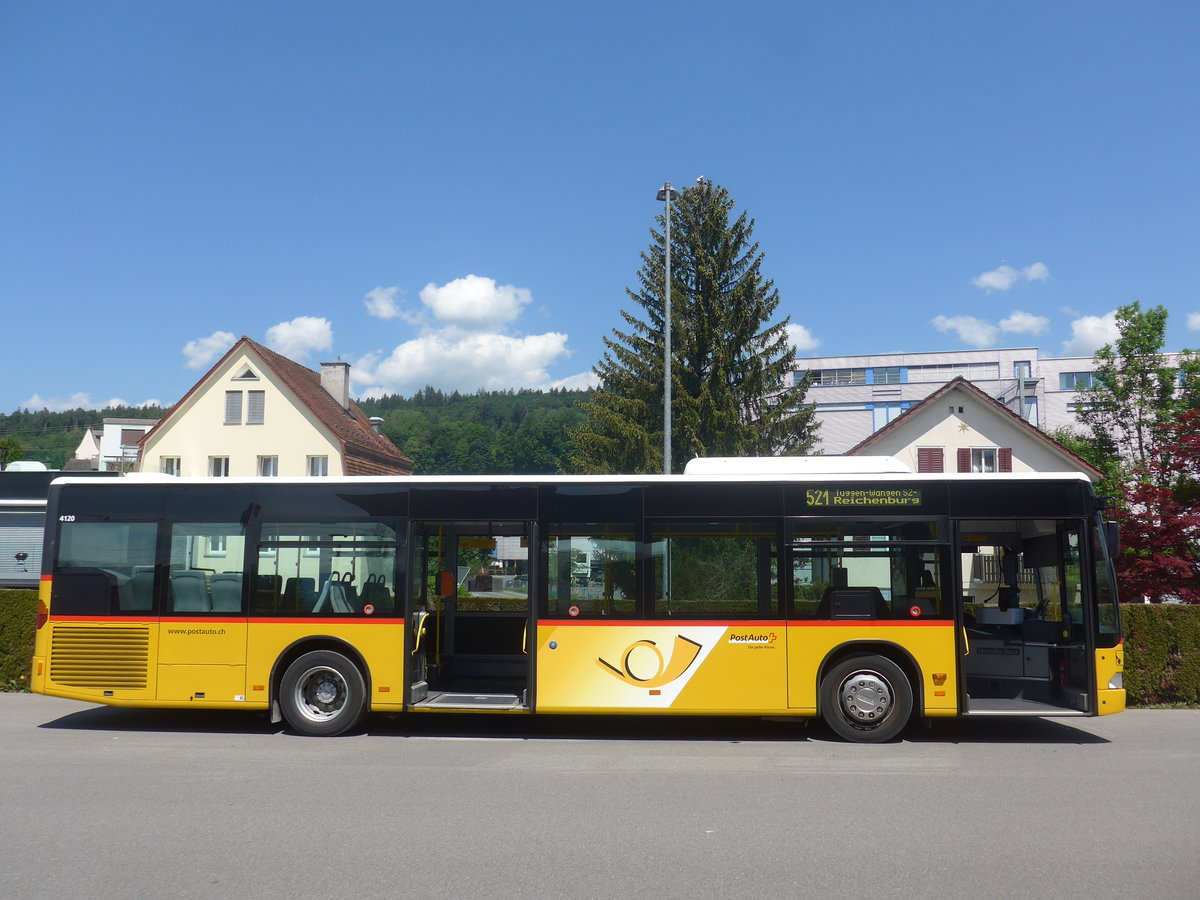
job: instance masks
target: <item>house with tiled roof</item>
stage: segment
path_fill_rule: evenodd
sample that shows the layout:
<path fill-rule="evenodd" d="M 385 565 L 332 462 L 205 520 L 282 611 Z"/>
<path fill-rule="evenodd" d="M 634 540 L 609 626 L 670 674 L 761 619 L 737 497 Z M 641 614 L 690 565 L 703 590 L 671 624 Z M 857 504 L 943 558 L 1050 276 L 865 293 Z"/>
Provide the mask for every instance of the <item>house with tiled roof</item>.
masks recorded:
<path fill-rule="evenodd" d="M 349 397 L 349 363 L 322 363 L 318 373 L 243 336 L 140 441 L 139 471 L 186 476 L 270 476 L 411 475 L 413 463 L 377 429 L 382 420 L 369 420 Z"/>
<path fill-rule="evenodd" d="M 908 464 L 916 472 L 1083 472 L 1094 482 L 1100 481 L 1102 473 L 1069 449 L 963 377 L 956 377 L 848 450 L 846 455 L 893 456 Z"/>

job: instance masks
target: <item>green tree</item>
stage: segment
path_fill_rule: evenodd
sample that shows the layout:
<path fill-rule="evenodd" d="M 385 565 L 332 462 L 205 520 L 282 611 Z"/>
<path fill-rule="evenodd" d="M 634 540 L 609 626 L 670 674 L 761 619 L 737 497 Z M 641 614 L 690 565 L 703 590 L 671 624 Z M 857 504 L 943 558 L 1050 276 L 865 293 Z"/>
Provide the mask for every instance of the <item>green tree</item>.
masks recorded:
<path fill-rule="evenodd" d="M 1168 363 L 1163 354 L 1168 313 L 1161 305 L 1143 311 L 1138 301 L 1118 308 L 1116 315 L 1118 338 L 1096 351 L 1093 385 L 1082 393 L 1078 418 L 1093 449 L 1088 458 L 1100 461 L 1109 481 L 1119 481 L 1136 466 L 1143 472 L 1155 470 L 1151 466 L 1160 456 L 1162 427 L 1176 420 L 1183 411 L 1200 407 L 1200 360 L 1190 351 L 1182 351 L 1178 369 Z"/>
<path fill-rule="evenodd" d="M 8 438 L 0 439 L 0 470 L 6 468 L 8 463 L 20 460 L 24 458 L 24 452 L 22 446 L 14 439 Z"/>
<path fill-rule="evenodd" d="M 812 377 L 804 376 L 795 387 L 783 387 L 794 369 L 795 351 L 787 336 L 788 317 L 771 324 L 780 299 L 773 282 L 762 275 L 763 255 L 753 237 L 754 222 L 744 211 L 733 217 L 734 201 L 725 187 L 705 182 L 681 191 L 671 209 L 672 470 L 680 471 L 688 459 L 698 456 L 796 455 L 809 451 L 816 442 L 815 409 L 803 401 Z M 572 465 L 583 472 L 661 473 L 663 458 L 665 216 L 659 216 L 638 275 L 639 289 L 625 291 L 643 313 L 619 312 L 629 329 L 605 338 L 606 353 L 594 369 L 602 384 L 582 406 L 587 418 L 569 434 L 575 444 Z"/>

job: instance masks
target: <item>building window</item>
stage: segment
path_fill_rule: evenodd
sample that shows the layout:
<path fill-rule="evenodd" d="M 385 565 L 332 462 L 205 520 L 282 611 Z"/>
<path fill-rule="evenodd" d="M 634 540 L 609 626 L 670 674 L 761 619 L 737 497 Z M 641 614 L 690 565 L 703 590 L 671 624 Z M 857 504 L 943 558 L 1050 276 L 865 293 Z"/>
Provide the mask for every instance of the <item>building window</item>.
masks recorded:
<path fill-rule="evenodd" d="M 181 457 L 172 457 L 164 456 L 160 458 L 160 473 L 178 477 L 181 473 Z"/>
<path fill-rule="evenodd" d="M 274 477 L 278 476 L 278 456 L 260 456 L 258 459 L 258 473 L 260 477 Z"/>
<path fill-rule="evenodd" d="M 1089 389 L 1094 386 L 1094 372 L 1072 372 L 1060 373 L 1060 390 L 1067 391 L 1080 391 Z"/>
<path fill-rule="evenodd" d="M 309 476 L 319 477 L 328 476 L 328 456 L 309 456 L 307 459 L 307 471 Z"/>
<path fill-rule="evenodd" d="M 875 367 L 873 370 L 873 383 L 877 385 L 882 384 L 896 384 L 903 383 L 903 372 L 902 368 L 898 366 L 892 367 Z"/>
<path fill-rule="evenodd" d="M 816 384 L 825 386 L 836 385 L 866 385 L 866 368 L 846 368 L 844 369 L 824 369 L 817 372 Z"/>
<path fill-rule="evenodd" d="M 1028 379 L 1032 377 L 1032 367 L 1030 361 L 1015 361 L 1013 365 L 1014 369 L 1014 377 Z"/>
<path fill-rule="evenodd" d="M 944 472 L 944 449 L 940 447 L 922 447 L 917 449 L 918 473 L 939 473 Z"/>
<path fill-rule="evenodd" d="M 974 473 L 987 473 L 997 471 L 996 462 L 996 452 L 994 448 L 972 448 L 970 451 L 970 471 Z"/>
<path fill-rule="evenodd" d="M 230 469 L 228 457 L 209 457 L 209 474 L 214 477 L 228 477 Z"/>
<path fill-rule="evenodd" d="M 225 396 L 225 415 L 224 424 L 229 425 L 240 425 L 242 420 L 242 399 L 243 395 L 241 391 L 226 391 Z"/>
<path fill-rule="evenodd" d="M 1007 472 L 1012 472 L 1012 448 L 959 448 L 957 453 L 958 471 L 978 473 Z"/>
<path fill-rule="evenodd" d="M 248 391 L 248 400 L 246 424 L 251 425 L 259 425 L 264 424 L 265 414 L 265 391 Z"/>
<path fill-rule="evenodd" d="M 897 418 L 906 410 L 908 404 L 900 402 L 893 402 L 889 403 L 873 403 L 873 432 L 878 431 Z"/>
<path fill-rule="evenodd" d="M 955 364 L 916 366 L 907 366 L 907 375 L 909 383 L 934 381 L 943 383 L 961 375 L 968 381 L 978 381 L 999 380 L 999 363 L 968 363 L 966 364 Z"/>

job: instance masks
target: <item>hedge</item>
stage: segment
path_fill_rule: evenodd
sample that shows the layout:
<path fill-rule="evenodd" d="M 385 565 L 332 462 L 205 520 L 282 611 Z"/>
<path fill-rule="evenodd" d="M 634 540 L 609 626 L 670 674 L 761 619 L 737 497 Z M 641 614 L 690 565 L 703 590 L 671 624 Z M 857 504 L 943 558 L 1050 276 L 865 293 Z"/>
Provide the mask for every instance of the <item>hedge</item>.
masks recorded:
<path fill-rule="evenodd" d="M 1154 605 L 1128 604 L 1122 606 L 1122 619 L 1125 635 L 1125 681 L 1130 706 L 1170 705 L 1200 707 L 1200 605 Z M 36 614 L 36 591 L 0 589 L 0 690 L 27 690 Z"/>
<path fill-rule="evenodd" d="M 1122 606 L 1122 623 L 1125 636 L 1125 681 L 1129 704 L 1141 706 L 1164 705 L 1200 706 L 1200 605 L 1160 604 L 1130 604 Z"/>
<path fill-rule="evenodd" d="M 0 589 L 0 691 L 27 690 L 30 671 L 36 616 L 37 591 Z"/>

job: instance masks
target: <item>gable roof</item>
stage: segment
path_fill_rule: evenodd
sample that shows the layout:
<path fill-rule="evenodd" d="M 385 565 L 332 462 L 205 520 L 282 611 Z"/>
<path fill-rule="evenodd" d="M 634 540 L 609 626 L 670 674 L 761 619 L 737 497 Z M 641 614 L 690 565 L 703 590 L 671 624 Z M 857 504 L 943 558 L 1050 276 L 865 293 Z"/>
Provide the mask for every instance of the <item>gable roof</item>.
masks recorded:
<path fill-rule="evenodd" d="M 412 474 L 412 461 L 387 438 L 375 430 L 366 416 L 353 400 L 346 409 L 322 387 L 320 374 L 261 345 L 243 335 L 210 369 L 159 421 L 141 440 L 142 445 L 168 423 L 191 396 L 198 392 L 229 359 L 242 349 L 250 350 L 341 444 L 345 475 Z"/>
<path fill-rule="evenodd" d="M 1104 476 L 1101 471 L 1065 446 L 1020 416 L 962 376 L 957 376 L 847 451 L 845 455 L 857 455 L 862 453 L 927 408 L 942 400 L 946 395 L 956 390 L 964 390 L 983 402 L 995 414 L 1006 418 L 1026 435 L 1066 458 L 1094 481 L 1100 480 Z"/>

